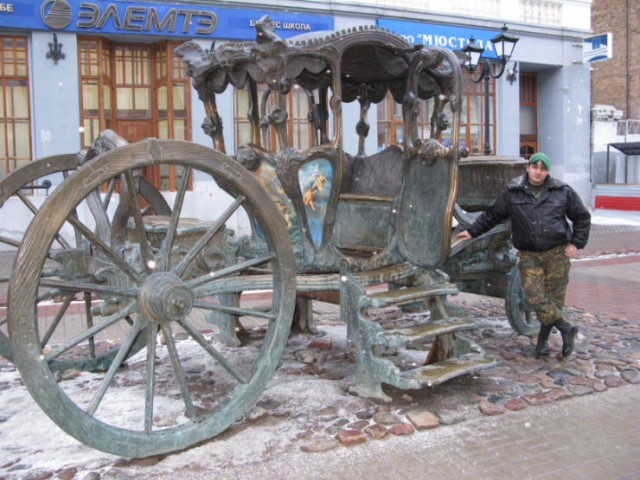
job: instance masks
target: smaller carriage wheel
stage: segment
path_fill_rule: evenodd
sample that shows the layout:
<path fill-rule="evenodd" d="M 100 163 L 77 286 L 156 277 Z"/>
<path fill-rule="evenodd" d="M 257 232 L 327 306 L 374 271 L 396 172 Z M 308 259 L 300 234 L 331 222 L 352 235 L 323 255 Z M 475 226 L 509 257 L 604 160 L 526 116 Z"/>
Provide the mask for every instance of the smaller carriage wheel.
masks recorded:
<path fill-rule="evenodd" d="M 295 261 L 287 230 L 277 206 L 249 172 L 232 159 L 209 148 L 186 142 L 150 139 L 101 154 L 68 178 L 47 200 L 27 232 L 16 258 L 16 270 L 9 287 L 9 331 L 15 362 L 30 393 L 47 415 L 61 428 L 85 444 L 116 455 L 144 457 L 183 449 L 218 435 L 253 405 L 273 374 L 286 344 L 295 305 Z M 179 180 L 170 218 L 142 217 L 139 208 L 129 208 L 127 242 L 107 244 L 86 225 L 82 216 L 70 217 L 73 211 L 82 212 L 88 196 L 106 182 L 115 182 L 120 202 L 136 206 L 136 197 L 127 195 L 134 187 L 134 172 L 151 165 L 161 169 L 175 168 Z M 88 297 L 95 307 L 91 325 L 83 325 L 53 351 L 42 347 L 37 331 L 41 293 L 51 289 Z M 76 375 L 55 375 L 49 364 L 97 334 L 120 336 L 118 351 L 106 373 L 82 372 Z M 88 247 L 86 256 L 52 270 L 45 254 L 70 222 L 81 235 Z M 211 310 L 242 316 L 246 333 L 245 344 L 234 348 L 216 340 L 215 327 L 205 321 Z M 263 289 L 262 304 L 231 306 L 216 301 L 215 296 Z M 233 221 L 246 225 L 255 220 L 264 234 L 264 241 L 243 237 L 234 242 Z M 143 338 L 145 349 L 129 357 L 131 346 Z M 229 254 L 235 244 L 246 246 L 248 240 L 252 248 L 237 248 L 235 257 Z M 74 276 L 74 266 L 83 274 Z"/>
<path fill-rule="evenodd" d="M 20 204 L 25 215 L 35 217 L 39 209 L 38 203 L 27 193 L 32 186 L 43 188 L 54 188 L 78 168 L 78 159 L 76 154 L 63 154 L 44 158 L 30 163 L 12 172 L 0 181 L 0 210 L 12 197 Z M 97 370 L 108 368 L 110 360 L 115 354 L 113 348 L 99 353 L 91 348 L 85 354 L 62 361 L 54 360 L 51 365 L 54 370 L 78 369 Z M 148 214 L 169 215 L 170 209 L 166 201 L 147 179 L 140 177 L 137 182 L 138 193 L 144 201 Z M 0 234 L 1 255 L 5 264 L 11 263 L 15 254 L 23 239 Z M 0 317 L 0 355 L 8 360 L 13 361 L 7 329 L 7 317 Z M 47 332 L 42 334 L 44 345 L 57 337 L 55 329 L 64 330 L 64 323 L 58 321 L 50 324 Z M 59 243 L 60 250 L 70 250 L 77 247 L 73 238 L 66 242 Z M 0 276 L 0 288 L 5 292 L 10 278 L 9 274 Z M 106 212 L 109 207 L 108 200 L 95 208 Z M 103 216 L 103 212 L 94 212 L 96 223 Z"/>
<path fill-rule="evenodd" d="M 522 286 L 519 268 L 517 264 L 508 275 L 507 282 L 507 289 L 505 299 L 505 308 L 508 320 L 514 331 L 521 335 L 532 335 L 537 333 L 540 328 L 540 324 L 533 309 L 527 304 Z"/>

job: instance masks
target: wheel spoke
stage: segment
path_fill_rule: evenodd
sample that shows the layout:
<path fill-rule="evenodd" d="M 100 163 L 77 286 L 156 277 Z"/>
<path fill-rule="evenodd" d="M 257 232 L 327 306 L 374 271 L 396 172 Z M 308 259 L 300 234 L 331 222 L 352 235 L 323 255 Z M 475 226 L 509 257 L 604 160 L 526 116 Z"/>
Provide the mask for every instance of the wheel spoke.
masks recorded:
<path fill-rule="evenodd" d="M 1 243 L 12 246 L 18 248 L 20 247 L 21 243 L 22 242 L 18 241 L 8 238 L 9 237 L 0 236 L 0 243 Z"/>
<path fill-rule="evenodd" d="M 273 313 L 247 309 L 226 306 L 203 301 L 194 301 L 194 307 L 203 309 L 223 312 L 239 316 L 249 316 L 267 319 L 271 321 L 275 320 L 276 316 Z"/>
<path fill-rule="evenodd" d="M 37 215 L 38 210 L 35 206 L 24 194 L 20 192 L 16 192 L 16 196 L 21 200 L 34 215 Z M 56 233 L 55 238 L 65 249 L 70 249 L 71 247 L 68 242 L 63 239 L 61 235 L 57 234 Z"/>
<path fill-rule="evenodd" d="M 139 285 L 142 281 L 139 274 L 128 264 L 105 242 L 91 230 L 78 220 L 71 217 L 67 220 L 84 235 L 91 243 L 99 248 L 117 266 L 132 280 Z"/>
<path fill-rule="evenodd" d="M 91 302 L 92 300 L 91 293 L 84 291 L 84 300 L 86 320 L 86 325 L 89 331 L 93 326 L 93 315 L 91 311 Z M 89 354 L 90 358 L 95 358 L 95 337 L 91 336 L 88 340 L 89 346 Z"/>
<path fill-rule="evenodd" d="M 208 353 L 224 368 L 235 378 L 241 383 L 245 385 L 249 381 L 229 363 L 224 356 L 213 347 L 207 340 L 191 323 L 184 319 L 177 322 L 202 346 L 202 348 Z"/>
<path fill-rule="evenodd" d="M 132 212 L 137 232 L 145 267 L 148 271 L 148 262 L 152 260 L 153 258 L 150 245 L 147 237 L 142 216 L 141 208 L 139 203 L 137 194 L 138 190 L 135 184 L 135 179 L 131 170 L 127 170 L 124 175 L 126 183 L 127 194 L 130 202 L 131 202 L 131 212 Z"/>
<path fill-rule="evenodd" d="M 56 330 L 59 324 L 66 312 L 74 297 L 74 295 L 66 295 L 64 300 L 54 319 L 42 338 L 41 343 L 42 349 L 47 344 L 55 330 Z"/>
<path fill-rule="evenodd" d="M 214 273 L 207 274 L 185 282 L 186 286 L 192 289 L 204 285 L 209 282 L 212 282 L 221 278 L 243 272 L 253 267 L 269 262 L 274 258 L 274 254 L 271 254 L 256 258 L 221 269 Z"/>
<path fill-rule="evenodd" d="M 139 317 L 134 324 L 133 329 L 129 334 L 119 349 L 98 389 L 95 394 L 87 410 L 88 415 L 94 415 L 102 400 L 113 378 L 123 362 L 126 358 L 129 350 L 140 333 L 142 331 L 145 320 Z"/>
<path fill-rule="evenodd" d="M 241 206 L 245 202 L 245 197 L 241 195 L 237 197 L 231 205 L 223 212 L 221 216 L 196 243 L 185 256 L 177 266 L 173 269 L 173 273 L 182 276 L 190 264 L 197 255 L 223 226 L 226 222 Z"/>
<path fill-rule="evenodd" d="M 86 331 L 70 340 L 65 344 L 51 351 L 46 357 L 47 361 L 53 360 L 80 343 L 92 337 L 126 317 L 135 311 L 137 307 L 136 302 L 133 302 L 119 312 L 107 317 L 102 321 Z M 134 325 L 134 328 L 136 328 L 137 321 Z"/>
<path fill-rule="evenodd" d="M 51 278 L 46 278 L 40 280 L 40 285 L 44 287 L 56 288 L 61 291 L 72 292 L 77 292 L 84 291 L 98 294 L 115 296 L 129 298 L 137 298 L 137 290 L 133 288 L 124 288 L 106 285 L 100 285 L 84 282 L 79 282 L 75 281 L 71 282 L 63 280 L 59 280 Z"/>
<path fill-rule="evenodd" d="M 107 211 L 108 208 L 113 194 L 115 190 L 116 186 L 116 180 L 112 178 L 109 182 L 108 188 L 102 203 L 104 211 Z"/>
<path fill-rule="evenodd" d="M 191 167 L 185 166 L 182 178 L 177 192 L 172 211 L 170 222 L 158 256 L 159 260 L 158 265 L 158 269 L 164 271 L 169 268 L 171 258 L 171 254 L 180 217 L 186 192 L 191 174 Z"/>
<path fill-rule="evenodd" d="M 169 354 L 176 378 L 177 379 L 186 409 L 186 416 L 194 421 L 197 415 L 193 403 L 188 387 L 186 377 L 180 361 L 171 329 L 170 324 L 166 324 L 162 323 L 161 327 Z"/>
<path fill-rule="evenodd" d="M 146 375 L 145 402 L 145 419 L 144 428 L 146 433 L 151 433 L 153 424 L 154 402 L 155 380 L 155 363 L 156 339 L 159 329 L 157 325 L 151 325 L 150 333 L 147 340 L 147 352 Z"/>
<path fill-rule="evenodd" d="M 38 296 L 35 303 L 39 303 L 50 299 L 62 293 L 59 289 L 55 288 L 52 289 Z"/>

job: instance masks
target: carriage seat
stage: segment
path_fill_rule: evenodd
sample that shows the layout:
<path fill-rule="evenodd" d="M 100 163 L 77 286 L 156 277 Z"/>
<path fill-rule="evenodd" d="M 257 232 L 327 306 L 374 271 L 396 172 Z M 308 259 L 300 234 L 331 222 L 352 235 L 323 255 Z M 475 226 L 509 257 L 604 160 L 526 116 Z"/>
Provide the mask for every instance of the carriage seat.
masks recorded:
<path fill-rule="evenodd" d="M 346 161 L 346 178 L 339 199 L 334 237 L 336 245 L 339 249 L 355 254 L 371 254 L 386 248 L 391 239 L 393 216 L 393 206 L 400 194 L 403 182 L 403 153 L 400 147 L 393 145 L 369 157 L 349 157 Z"/>

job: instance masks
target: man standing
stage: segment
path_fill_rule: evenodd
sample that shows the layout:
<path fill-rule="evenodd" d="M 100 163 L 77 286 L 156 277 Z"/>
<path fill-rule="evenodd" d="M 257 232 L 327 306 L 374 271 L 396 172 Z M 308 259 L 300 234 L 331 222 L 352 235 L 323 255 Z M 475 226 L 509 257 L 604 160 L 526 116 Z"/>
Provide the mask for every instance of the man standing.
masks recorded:
<path fill-rule="evenodd" d="M 554 326 L 560 331 L 562 338 L 562 357 L 567 357 L 572 353 L 578 329 L 562 318 L 570 267 L 570 257 L 576 257 L 578 249 L 583 248 L 588 240 L 591 222 L 590 214 L 575 191 L 568 185 L 548 175 L 552 164 L 545 153 L 535 153 L 529 160 L 526 173 L 510 182 L 498 197 L 476 220 L 471 227 L 455 236 L 459 239 L 472 239 L 486 232 L 507 218 L 511 219 L 513 245 L 518 251 L 520 273 L 525 297 L 536 313 L 541 326 L 535 351 L 537 358 L 550 354 L 547 341 Z"/>

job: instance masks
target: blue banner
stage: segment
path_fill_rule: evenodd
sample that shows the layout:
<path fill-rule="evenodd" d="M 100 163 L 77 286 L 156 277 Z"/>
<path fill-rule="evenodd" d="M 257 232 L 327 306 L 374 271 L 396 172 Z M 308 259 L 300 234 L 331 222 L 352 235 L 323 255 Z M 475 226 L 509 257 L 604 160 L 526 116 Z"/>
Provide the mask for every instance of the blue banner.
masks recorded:
<path fill-rule="evenodd" d="M 471 36 L 475 39 L 476 44 L 484 48 L 485 52 L 482 58 L 497 58 L 491 39 L 495 38 L 502 31 L 491 31 L 460 27 L 413 22 L 389 19 L 378 19 L 378 26 L 396 33 L 402 36 L 410 43 L 416 45 L 434 46 L 445 48 L 452 50 L 461 50 L 469 43 Z"/>
<path fill-rule="evenodd" d="M 276 34 L 285 38 L 305 33 L 334 30 L 334 18 L 330 16 L 298 14 L 294 12 L 273 12 L 256 10 L 221 8 L 195 4 L 133 2 L 120 0 L 80 2 L 69 0 L 14 0 L 0 9 L 0 28 L 36 30 L 48 30 L 86 34 L 112 34 L 151 35 L 167 37 L 178 37 L 247 40 L 255 38 L 255 22 L 265 15 L 270 16 L 276 27 Z"/>

